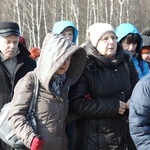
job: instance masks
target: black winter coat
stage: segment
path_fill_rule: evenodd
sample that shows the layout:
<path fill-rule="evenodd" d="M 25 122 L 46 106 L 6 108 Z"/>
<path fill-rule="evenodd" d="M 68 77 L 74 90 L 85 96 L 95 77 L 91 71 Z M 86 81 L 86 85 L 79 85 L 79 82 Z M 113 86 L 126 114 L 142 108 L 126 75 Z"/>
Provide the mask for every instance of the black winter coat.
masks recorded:
<path fill-rule="evenodd" d="M 73 144 L 74 150 L 115 150 L 113 149 L 122 150 L 126 150 L 127 147 L 131 150 L 134 150 L 135 148 L 129 134 L 128 121 L 128 109 L 124 116 L 118 114 L 119 105 L 119 101 L 127 102 L 130 98 L 132 90 L 135 85 L 139 79 L 137 73 L 133 64 L 129 59 L 129 55 L 125 53 L 120 45 L 118 45 L 117 54 L 112 62 L 107 58 L 103 56 L 95 56 L 88 51 L 92 51 L 93 47 L 87 48 L 88 52 L 87 51 L 88 55 L 86 67 L 82 75 L 76 84 L 73 85 L 70 89 L 69 97 L 70 101 L 70 112 L 74 114 L 81 119 L 76 120 L 75 127 L 76 127 L 74 143 Z M 125 62 L 127 63 L 130 71 L 130 74 L 125 66 Z"/>
<path fill-rule="evenodd" d="M 23 45 L 19 43 L 19 48 L 20 52 L 17 56 L 17 65 L 16 67 L 14 81 L 11 77 L 7 69 L 2 62 L 0 57 L 0 109 L 2 108 L 4 104 L 10 101 L 13 95 L 13 90 L 15 86 L 19 79 L 23 77 L 27 72 L 34 70 L 35 66 L 36 68 L 36 64 L 35 60 L 34 60 L 29 57 L 30 53 Z"/>
<path fill-rule="evenodd" d="M 20 52 L 17 56 L 17 65 L 16 67 L 14 80 L 12 79 L 10 74 L 9 73 L 7 69 L 2 62 L 0 57 L 0 109 L 7 103 L 11 101 L 13 94 L 14 88 L 16 84 L 24 75 L 30 71 L 34 70 L 35 66 L 36 68 L 36 64 L 35 60 L 34 60 L 29 57 L 30 53 L 23 45 L 19 43 L 18 47 L 20 51 Z M 8 146 L 7 146 L 2 142 L 4 149 L 5 150 L 9 150 L 12 149 Z"/>

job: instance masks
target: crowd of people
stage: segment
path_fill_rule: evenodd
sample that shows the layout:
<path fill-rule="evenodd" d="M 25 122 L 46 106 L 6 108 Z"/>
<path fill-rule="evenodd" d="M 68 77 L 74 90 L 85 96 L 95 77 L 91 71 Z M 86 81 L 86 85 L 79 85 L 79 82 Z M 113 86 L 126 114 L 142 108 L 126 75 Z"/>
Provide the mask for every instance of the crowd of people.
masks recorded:
<path fill-rule="evenodd" d="M 7 103 L 11 101 L 11 107 L 9 113 L 8 121 L 14 130 L 16 134 L 24 144 L 24 147 L 18 150 L 87 150 L 148 150 L 150 146 L 150 118 L 149 120 L 150 109 L 150 28 L 147 28 L 140 32 L 135 25 L 128 23 L 122 23 L 115 29 L 111 24 L 98 22 L 91 24 L 87 30 L 86 38 L 80 46 L 76 44 L 78 37 L 78 30 L 72 21 L 67 20 L 63 20 L 55 23 L 52 28 L 52 32 L 46 35 L 42 44 L 42 48 L 34 47 L 29 51 L 25 38 L 21 35 L 19 25 L 15 22 L 0 22 L 0 110 Z M 37 98 L 35 116 L 37 124 L 38 133 L 33 128 L 26 118 L 26 113 L 29 107 L 33 93 L 34 81 L 33 71 L 37 77 L 39 82 L 39 86 Z M 0 150 L 15 150 L 1 140 L 0 139 Z"/>

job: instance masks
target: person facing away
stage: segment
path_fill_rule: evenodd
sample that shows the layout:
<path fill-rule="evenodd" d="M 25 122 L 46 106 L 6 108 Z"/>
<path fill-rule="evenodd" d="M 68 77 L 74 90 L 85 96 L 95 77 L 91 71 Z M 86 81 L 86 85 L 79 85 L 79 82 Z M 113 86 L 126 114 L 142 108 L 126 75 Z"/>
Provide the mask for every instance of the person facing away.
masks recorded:
<path fill-rule="evenodd" d="M 56 22 L 53 26 L 52 32 L 56 34 L 62 34 L 71 41 L 75 43 L 76 43 L 78 35 L 78 31 L 74 24 L 70 21 L 68 20 L 64 20 Z"/>
<path fill-rule="evenodd" d="M 25 45 L 26 50 L 27 48 L 26 41 L 24 37 L 22 36 L 19 37 L 19 41 L 24 47 Z"/>
<path fill-rule="evenodd" d="M 129 101 L 131 94 L 133 88 L 139 79 L 133 63 L 130 58 L 130 54 L 124 52 L 121 45 L 117 43 L 117 39 L 114 28 L 110 24 L 104 23 L 93 23 L 89 28 L 87 32 L 88 37 L 88 41 L 84 47 L 86 51 L 87 55 L 87 62 L 83 73 L 79 79 L 75 84 L 70 87 L 69 94 L 69 111 L 78 117 L 75 124 L 75 132 L 73 150 L 112 150 L 116 149 L 121 150 L 135 150 L 135 147 L 129 134 L 128 123 L 128 113 Z M 130 76 L 124 64 L 127 63 L 130 71 Z"/>
<path fill-rule="evenodd" d="M 130 103 L 129 121 L 130 133 L 133 140 L 138 150 L 149 150 L 150 148 L 150 74 L 148 74 L 148 75 L 144 77 L 138 82 L 133 90 Z"/>
<path fill-rule="evenodd" d="M 29 57 L 35 60 L 36 61 L 37 61 L 40 54 L 40 49 L 38 47 L 34 47 L 29 50 L 30 54 L 30 56 Z M 25 48 L 27 48 L 26 41 L 24 37 L 22 36 L 20 36 L 19 41 L 24 47 L 25 45 Z"/>
<path fill-rule="evenodd" d="M 147 62 L 143 61 L 141 54 L 142 43 L 142 39 L 140 34 L 138 30 L 133 24 L 127 23 L 123 23 L 119 25 L 116 29 L 116 34 L 118 38 L 117 40 L 123 47 L 123 49 L 125 49 L 129 50 L 132 54 L 133 55 L 132 60 L 138 73 L 140 79 L 149 73 L 149 67 Z"/>
<path fill-rule="evenodd" d="M 14 88 L 16 84 L 19 80 L 21 78 L 28 72 L 33 70 L 36 66 L 36 62 L 30 58 L 29 57 L 30 54 L 26 48 L 20 43 L 19 42 L 20 31 L 19 26 L 16 22 L 0 22 L 0 109 L 7 103 L 11 101 L 13 94 Z M 0 146 L 2 144 L 4 150 L 8 150 L 11 148 L 2 142 L 0 142 Z"/>
<path fill-rule="evenodd" d="M 68 149 L 66 133 L 65 134 L 66 119 L 68 112 L 68 88 L 77 81 L 83 71 L 86 61 L 86 53 L 84 49 L 76 45 L 70 41 L 60 34 L 52 34 L 48 33 L 44 40 L 43 44 L 39 58 L 37 62 L 37 66 L 34 71 L 39 81 L 39 90 L 37 99 L 35 116 L 37 121 L 38 133 L 42 138 L 42 140 L 39 139 L 37 135 L 29 124 L 25 117 L 28 107 L 30 103 L 33 91 L 33 83 L 34 85 L 33 75 L 31 72 L 25 75 L 16 85 L 9 116 L 9 122 L 14 129 L 16 133 L 21 139 L 27 148 L 33 150 L 47 150 L 51 149 L 56 150 L 66 150 Z"/>

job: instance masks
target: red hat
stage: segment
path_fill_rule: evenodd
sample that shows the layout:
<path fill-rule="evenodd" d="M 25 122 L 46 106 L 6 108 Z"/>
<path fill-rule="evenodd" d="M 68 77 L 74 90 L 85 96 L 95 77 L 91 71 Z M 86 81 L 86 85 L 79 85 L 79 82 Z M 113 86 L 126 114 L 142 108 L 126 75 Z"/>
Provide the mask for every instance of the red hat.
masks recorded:
<path fill-rule="evenodd" d="M 33 48 L 29 50 L 31 54 L 30 57 L 35 60 L 36 58 L 40 56 L 40 54 L 41 50 L 39 48 L 35 47 L 33 47 Z"/>

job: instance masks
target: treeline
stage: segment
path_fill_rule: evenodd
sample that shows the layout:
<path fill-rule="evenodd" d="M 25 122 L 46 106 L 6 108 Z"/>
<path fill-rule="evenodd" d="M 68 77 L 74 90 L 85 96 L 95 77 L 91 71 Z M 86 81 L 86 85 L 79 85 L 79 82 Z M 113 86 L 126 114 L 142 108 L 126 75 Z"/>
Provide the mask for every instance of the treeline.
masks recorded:
<path fill-rule="evenodd" d="M 41 48 L 43 39 L 47 33 L 51 31 L 53 24 L 57 21 L 66 19 L 71 21 L 75 24 L 79 31 L 79 37 L 78 44 L 83 43 L 86 38 L 86 31 L 89 26 L 95 22 L 105 22 L 109 23 L 116 28 L 120 23 L 124 22 L 128 22 L 133 23 L 141 32 L 145 28 L 150 26 L 150 10 L 149 8 L 150 4 L 150 0 L 68 0 L 26 0 L 7 0 L 3 1 L 1 0 L 0 17 L 0 21 L 17 21 L 20 26 L 22 35 L 26 38 L 28 48 L 35 47 L 35 46 Z"/>

